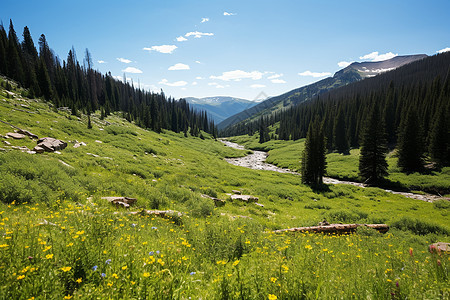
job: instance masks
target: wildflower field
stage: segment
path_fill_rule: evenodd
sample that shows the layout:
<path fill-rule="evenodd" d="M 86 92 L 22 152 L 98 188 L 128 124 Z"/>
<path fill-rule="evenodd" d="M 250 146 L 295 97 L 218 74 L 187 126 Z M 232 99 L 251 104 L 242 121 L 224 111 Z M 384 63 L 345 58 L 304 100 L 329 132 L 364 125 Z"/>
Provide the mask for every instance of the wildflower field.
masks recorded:
<path fill-rule="evenodd" d="M 391 194 L 379 189 L 337 185 L 319 191 L 303 185 L 297 175 L 246 169 L 228 164 L 223 158 L 245 156 L 247 151 L 231 149 L 205 135 L 205 140 L 171 132 L 158 134 L 137 127 L 115 114 L 101 121 L 98 112 L 91 117 L 93 128 L 87 130 L 87 116 L 76 117 L 40 101 L 34 101 L 20 96 L 20 90 L 15 90 L 16 96 L 11 96 L 0 90 L 0 119 L 41 136 L 51 136 L 68 142 L 68 147 L 59 153 L 30 154 L 8 149 L 0 154 L 0 299 L 449 299 L 449 254 L 428 252 L 428 244 L 439 241 L 449 242 L 449 206 L 447 201 L 429 203 Z M 277 229 L 316 225 L 325 218 L 330 222 L 355 223 L 387 223 L 391 228 L 385 235 L 362 227 L 352 234 L 332 235 L 305 233 L 273 233 Z M 113 206 L 101 196 L 125 196 L 138 198 L 137 203 L 128 210 Z M 264 208 L 251 203 L 230 202 L 228 195 L 233 189 L 256 196 Z M 169 209 L 183 213 L 169 218 L 160 218 L 140 212 L 144 209 Z M 28 138 L 23 140 L 7 139 L 12 145 L 33 147 L 36 142 Z M 202 198 L 201 193 L 228 201 L 223 207 L 215 207 L 212 199 Z M 9 125 L 0 122 L 0 135 L 13 130 Z M 30 113 L 16 109 L 22 104 L 26 104 Z M 84 142 L 87 146 L 73 147 L 75 140 Z"/>

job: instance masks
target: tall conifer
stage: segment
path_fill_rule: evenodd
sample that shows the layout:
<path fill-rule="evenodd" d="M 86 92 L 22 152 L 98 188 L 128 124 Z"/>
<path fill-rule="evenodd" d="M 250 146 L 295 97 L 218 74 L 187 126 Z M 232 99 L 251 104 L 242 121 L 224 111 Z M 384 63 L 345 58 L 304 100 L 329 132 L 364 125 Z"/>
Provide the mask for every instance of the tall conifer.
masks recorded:
<path fill-rule="evenodd" d="M 370 183 L 376 183 L 388 175 L 387 169 L 388 165 L 386 159 L 386 155 L 388 151 L 384 125 L 379 110 L 378 105 L 375 103 L 368 115 L 368 117 L 363 132 L 361 144 L 361 149 L 359 161 L 359 174 L 364 181 Z"/>

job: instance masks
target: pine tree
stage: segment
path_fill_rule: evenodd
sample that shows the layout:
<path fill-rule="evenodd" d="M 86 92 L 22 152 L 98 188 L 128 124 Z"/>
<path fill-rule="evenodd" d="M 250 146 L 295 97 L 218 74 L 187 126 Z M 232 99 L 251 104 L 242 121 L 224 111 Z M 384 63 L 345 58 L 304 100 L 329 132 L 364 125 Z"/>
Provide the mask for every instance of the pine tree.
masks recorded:
<path fill-rule="evenodd" d="M 342 109 L 340 109 L 338 114 L 335 120 L 333 129 L 334 145 L 334 146 L 338 153 L 349 154 L 349 144 L 347 138 L 346 132 L 347 132 L 344 116 Z"/>
<path fill-rule="evenodd" d="M 22 52 L 12 21 L 10 21 L 10 26 L 8 35 L 7 58 L 7 73 L 9 77 L 16 80 L 21 83 L 23 83 L 24 76 L 21 55 Z"/>
<path fill-rule="evenodd" d="M 386 159 L 386 155 L 388 151 L 384 125 L 380 115 L 379 109 L 377 104 L 375 104 L 370 111 L 363 131 L 361 145 L 361 149 L 359 161 L 359 174 L 364 181 L 370 183 L 375 183 L 382 179 L 388 175 L 387 169 L 388 165 Z"/>
<path fill-rule="evenodd" d="M 259 127 L 259 135 L 260 133 L 259 143 L 263 143 L 269 141 L 270 139 L 268 127 L 267 128 L 266 122 L 263 117 L 260 118 Z"/>
<path fill-rule="evenodd" d="M 326 169 L 326 141 L 324 133 L 323 125 L 319 123 L 318 118 L 314 122 L 310 123 L 305 143 L 305 148 L 302 155 L 302 182 L 309 185 L 318 186 L 323 183 L 323 177 L 325 173 Z"/>
<path fill-rule="evenodd" d="M 422 171 L 424 166 L 424 141 L 422 131 L 416 111 L 413 107 L 411 107 L 401 123 L 398 138 L 398 165 L 402 172 L 410 173 Z"/>
<path fill-rule="evenodd" d="M 430 139 L 429 152 L 432 160 L 440 167 L 450 166 L 450 105 L 447 105 L 447 109 L 442 109 L 437 113 L 437 117 L 433 125 L 432 130 L 430 134 Z"/>

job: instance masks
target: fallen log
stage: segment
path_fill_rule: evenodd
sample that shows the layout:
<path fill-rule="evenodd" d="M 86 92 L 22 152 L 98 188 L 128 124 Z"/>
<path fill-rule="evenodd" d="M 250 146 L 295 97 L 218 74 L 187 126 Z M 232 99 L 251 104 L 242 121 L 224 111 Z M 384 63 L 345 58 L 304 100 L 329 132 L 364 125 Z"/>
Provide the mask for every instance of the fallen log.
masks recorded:
<path fill-rule="evenodd" d="M 328 224 L 330 225 L 313 226 L 307 227 L 303 227 L 291 228 L 287 229 L 275 230 L 274 233 L 295 232 L 304 232 L 325 233 L 348 233 L 355 232 L 358 227 L 363 226 L 377 230 L 381 233 L 385 233 L 389 230 L 389 226 L 386 224 Z"/>

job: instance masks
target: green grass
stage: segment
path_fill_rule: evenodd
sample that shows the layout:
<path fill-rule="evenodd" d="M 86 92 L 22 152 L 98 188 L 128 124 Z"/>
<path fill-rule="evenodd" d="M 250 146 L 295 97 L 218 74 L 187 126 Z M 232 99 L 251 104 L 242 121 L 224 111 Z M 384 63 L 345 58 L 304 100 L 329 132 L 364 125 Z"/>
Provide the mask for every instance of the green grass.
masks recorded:
<path fill-rule="evenodd" d="M 393 195 L 376 188 L 360 188 L 342 185 L 330 186 L 326 191 L 316 191 L 301 184 L 299 176 L 246 169 L 228 164 L 223 158 L 243 156 L 247 152 L 229 148 L 207 136 L 204 140 L 170 132 L 159 134 L 139 128 L 116 115 L 101 121 L 98 113 L 92 116 L 93 129 L 88 130 L 85 115 L 79 120 L 66 112 L 54 110 L 45 103 L 8 98 L 0 89 L 0 118 L 40 136 L 50 136 L 71 142 L 60 154 L 52 153 L 31 155 L 14 150 L 0 153 L 0 299 L 59 299 L 72 297 L 76 299 L 143 299 L 189 299 L 223 299 L 227 298 L 266 299 L 272 294 L 282 299 L 336 298 L 353 299 L 429 298 L 449 294 L 448 259 L 427 252 L 427 244 L 437 241 L 449 241 L 448 205 L 440 202 L 433 204 Z M 272 234 L 271 230 L 293 227 L 315 225 L 324 219 L 337 222 L 384 223 L 391 225 L 390 234 L 382 235 L 369 230 L 359 230 L 354 234 L 341 236 L 313 234 Z M 127 210 L 113 207 L 100 197 L 114 195 L 136 197 L 138 201 L 131 211 L 146 209 L 172 209 L 185 213 L 182 218 L 168 219 L 129 214 Z M 263 146 L 272 151 L 269 158 L 280 159 L 279 164 L 291 164 L 295 170 L 296 148 L 301 142 L 272 141 Z M 259 197 L 263 206 L 228 201 L 224 207 L 216 208 L 211 200 L 200 197 L 203 193 L 227 200 L 232 189 Z M 36 141 L 7 139 L 14 145 L 34 146 Z M 0 134 L 4 135 L 13 129 L 0 122 Z M 33 114 L 14 110 L 24 103 Z M 87 146 L 72 148 L 75 140 L 86 142 Z"/>

